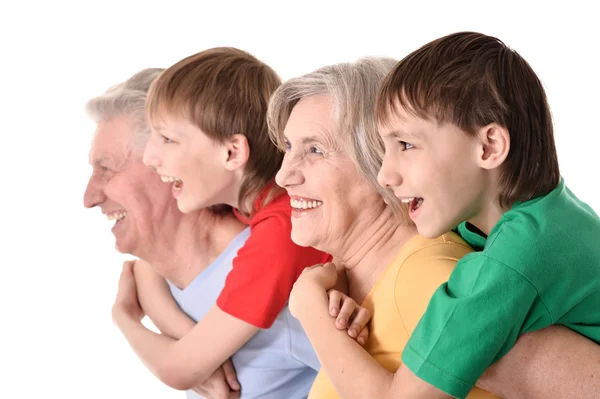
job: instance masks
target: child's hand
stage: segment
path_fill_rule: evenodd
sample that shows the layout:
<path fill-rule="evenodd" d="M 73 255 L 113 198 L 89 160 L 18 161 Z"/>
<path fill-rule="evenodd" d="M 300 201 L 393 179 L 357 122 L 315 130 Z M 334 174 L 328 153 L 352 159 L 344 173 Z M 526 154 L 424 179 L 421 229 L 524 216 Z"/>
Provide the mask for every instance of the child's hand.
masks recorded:
<path fill-rule="evenodd" d="M 310 315 L 315 306 L 327 307 L 327 293 L 330 289 L 334 288 L 337 280 L 336 266 L 332 263 L 325 264 L 320 264 L 305 268 L 293 286 L 288 303 L 291 314 L 297 319 L 302 320 L 302 317 Z M 314 301 L 318 299 L 320 304 L 316 305 Z"/>
<path fill-rule="evenodd" d="M 329 300 L 329 312 L 332 317 L 336 317 L 335 324 L 338 329 L 342 330 L 347 328 L 349 336 L 357 340 L 359 344 L 364 345 L 367 341 L 369 335 L 367 324 L 371 320 L 371 315 L 368 310 L 360 306 L 351 298 L 345 294 L 333 289 L 328 292 Z"/>
<path fill-rule="evenodd" d="M 140 322 L 145 315 L 139 303 L 137 293 L 137 287 L 134 274 L 134 266 L 137 261 L 131 260 L 133 261 L 124 261 L 122 271 L 119 281 L 117 295 L 112 309 L 113 319 L 116 323 L 123 317 Z"/>

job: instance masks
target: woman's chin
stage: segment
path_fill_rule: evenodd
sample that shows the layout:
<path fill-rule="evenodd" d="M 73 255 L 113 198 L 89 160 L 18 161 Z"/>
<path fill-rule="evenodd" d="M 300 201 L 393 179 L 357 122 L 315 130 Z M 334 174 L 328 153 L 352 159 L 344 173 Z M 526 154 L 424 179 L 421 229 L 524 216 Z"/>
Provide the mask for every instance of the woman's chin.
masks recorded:
<path fill-rule="evenodd" d="M 297 245 L 304 247 L 314 247 L 318 244 L 315 239 L 314 231 L 310 232 L 299 231 L 295 229 L 292 229 L 291 236 L 292 241 Z"/>

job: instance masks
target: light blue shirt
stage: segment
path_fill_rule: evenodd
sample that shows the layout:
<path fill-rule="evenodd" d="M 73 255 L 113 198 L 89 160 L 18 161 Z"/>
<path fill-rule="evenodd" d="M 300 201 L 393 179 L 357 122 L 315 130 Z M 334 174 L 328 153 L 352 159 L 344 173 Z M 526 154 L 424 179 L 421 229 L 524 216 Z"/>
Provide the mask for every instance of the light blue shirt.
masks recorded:
<path fill-rule="evenodd" d="M 261 329 L 231 357 L 241 386 L 241 399 L 295 399 L 306 398 L 320 366 L 318 359 L 300 324 L 290 313 L 287 305 L 279 314 L 273 325 L 268 329 Z M 235 237 L 229 245 L 212 264 L 203 271 L 184 289 L 180 290 L 169 282 L 171 293 L 182 310 L 191 318 L 197 322 L 214 306 L 219 295 L 224 286 L 227 275 L 232 268 L 232 262 L 238 251 L 244 244 L 251 232 L 248 227 Z M 202 398 L 192 391 L 187 391 L 187 398 Z"/>

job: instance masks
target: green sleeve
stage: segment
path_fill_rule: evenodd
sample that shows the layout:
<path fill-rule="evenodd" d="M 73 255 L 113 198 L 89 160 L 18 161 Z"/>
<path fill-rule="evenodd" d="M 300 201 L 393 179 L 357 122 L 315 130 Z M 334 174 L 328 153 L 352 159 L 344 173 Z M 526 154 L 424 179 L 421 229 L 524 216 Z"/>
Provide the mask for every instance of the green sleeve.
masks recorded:
<path fill-rule="evenodd" d="M 539 329 L 551 324 L 550 316 L 545 306 L 541 301 L 534 286 L 520 274 L 511 268 L 482 254 L 471 254 L 459 261 L 448 282 L 439 287 L 434 294 L 424 314 L 403 351 L 402 362 L 418 377 L 450 395 L 461 398 L 465 397 L 479 378 L 490 365 L 509 351 L 522 331 L 533 324 Z"/>

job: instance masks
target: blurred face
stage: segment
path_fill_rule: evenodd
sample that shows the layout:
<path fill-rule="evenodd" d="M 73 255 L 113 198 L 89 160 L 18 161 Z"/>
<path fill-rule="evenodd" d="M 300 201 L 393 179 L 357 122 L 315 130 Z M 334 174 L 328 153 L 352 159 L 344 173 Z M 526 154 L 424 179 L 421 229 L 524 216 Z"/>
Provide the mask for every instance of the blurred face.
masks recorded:
<path fill-rule="evenodd" d="M 187 213 L 217 204 L 229 203 L 227 188 L 233 184 L 233 175 L 225 166 L 228 158 L 228 150 L 226 146 L 216 143 L 198 128 L 183 119 L 167 116 L 155 118 L 152 128 L 152 133 L 144 154 L 144 162 L 148 165 L 154 167 L 161 177 L 162 181 L 168 184 L 173 197 L 177 200 L 177 204 L 181 212 Z"/>
<path fill-rule="evenodd" d="M 486 183 L 485 171 L 480 167 L 477 160 L 481 149 L 476 139 L 469 136 L 459 128 L 450 124 L 440 125 L 433 121 L 417 118 L 401 109 L 392 117 L 388 127 L 380 124 L 379 130 L 385 144 L 385 154 L 382 167 L 378 176 L 379 184 L 393 189 L 397 197 L 409 206 L 409 215 L 416 225 L 420 234 L 425 237 L 436 238 L 455 227 L 462 222 L 474 218 L 483 208 Z"/>
<path fill-rule="evenodd" d="M 329 96 L 315 96 L 301 99 L 293 109 L 284 132 L 287 147 L 282 166 L 276 177 L 277 184 L 286 189 L 291 198 L 292 210 L 292 240 L 299 245 L 308 246 L 331 252 L 343 245 L 346 237 L 354 232 L 364 230 L 365 224 L 376 214 L 386 207 L 383 200 L 377 191 L 359 173 L 354 163 L 333 135 L 332 106 Z"/>
<path fill-rule="evenodd" d="M 132 129 L 126 117 L 118 117 L 110 120 L 98 122 L 97 128 L 90 152 L 90 160 L 93 170 L 84 195 L 84 205 L 89 208 L 98 206 L 113 225 L 112 232 L 116 239 L 116 247 L 118 251 L 139 256 L 151 249 L 164 216 L 175 207 L 169 191 L 160 180 L 159 176 L 143 164 L 139 154 L 134 153 L 130 145 L 132 137 Z"/>

